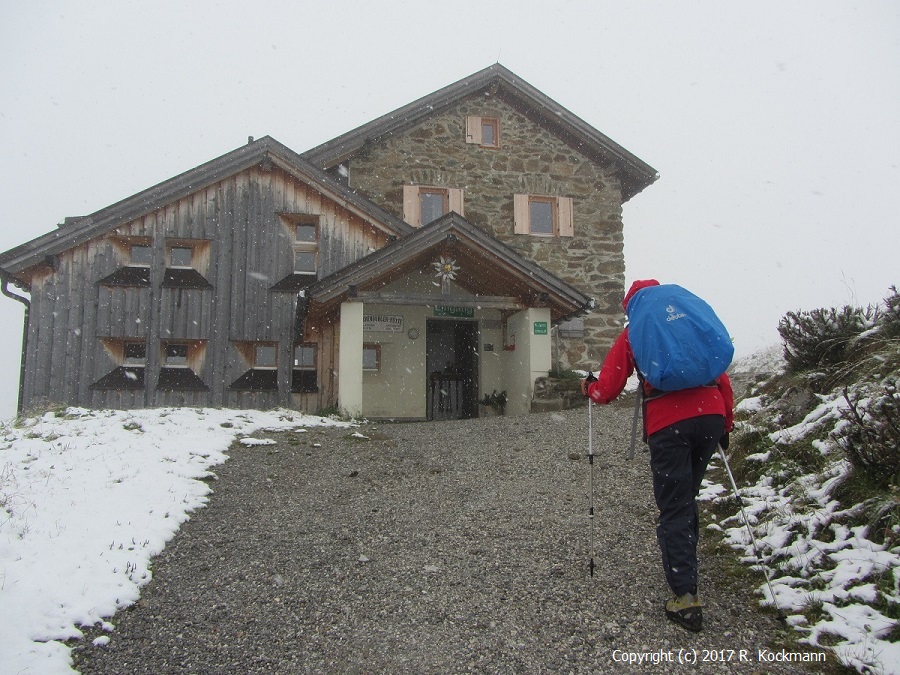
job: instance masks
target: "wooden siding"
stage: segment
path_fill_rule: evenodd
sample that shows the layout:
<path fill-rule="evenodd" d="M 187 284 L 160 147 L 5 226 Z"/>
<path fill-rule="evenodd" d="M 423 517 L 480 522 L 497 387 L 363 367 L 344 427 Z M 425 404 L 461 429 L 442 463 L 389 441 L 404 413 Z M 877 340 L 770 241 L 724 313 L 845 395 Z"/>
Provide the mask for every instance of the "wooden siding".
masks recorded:
<path fill-rule="evenodd" d="M 306 214 L 319 216 L 319 276 L 324 276 L 387 244 L 387 236 L 323 195 L 280 170 L 257 167 L 239 173 L 116 228 L 114 232 L 57 255 L 55 272 L 33 275 L 24 394 L 25 409 L 55 403 L 118 408 L 178 405 L 248 408 L 295 407 L 314 412 L 336 402 L 334 382 L 336 327 L 325 323 L 306 337 L 323 343 L 318 358 L 318 393 L 292 394 L 290 390 L 296 293 L 271 291 L 272 286 L 293 272 L 292 233 L 279 214 Z M 161 359 L 160 345 L 166 340 L 205 340 L 205 354 L 198 374 L 210 391 L 161 391 L 156 388 Z M 136 390 L 97 389 L 90 386 L 121 364 L 104 348 L 101 338 L 144 339 L 147 345 L 144 387 Z M 242 340 L 278 342 L 278 391 L 233 391 L 228 387 L 250 368 L 234 345 Z M 212 286 L 208 288 L 163 288 L 167 241 L 202 241 L 194 266 Z M 110 286 L 97 283 L 128 264 L 128 250 L 116 237 L 150 237 L 154 247 L 149 286 Z"/>

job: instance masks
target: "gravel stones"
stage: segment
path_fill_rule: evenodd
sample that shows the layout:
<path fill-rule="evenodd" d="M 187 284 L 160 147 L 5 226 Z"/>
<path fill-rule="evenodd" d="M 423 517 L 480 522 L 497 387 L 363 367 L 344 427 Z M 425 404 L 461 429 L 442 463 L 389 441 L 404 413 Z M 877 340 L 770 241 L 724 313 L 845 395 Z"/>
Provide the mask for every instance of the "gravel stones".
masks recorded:
<path fill-rule="evenodd" d="M 208 506 L 195 513 L 153 563 L 153 577 L 136 605 L 111 619 L 116 627 L 107 646 L 92 646 L 94 629 L 73 650 L 75 665 L 82 673 L 290 673 L 623 672 L 612 653 L 693 649 L 755 650 L 772 645 L 779 624 L 756 609 L 757 598 L 720 572 L 715 558 L 700 557 L 701 595 L 705 603 L 705 631 L 697 636 L 667 622 L 661 607 L 668 595 L 655 542 L 655 512 L 646 453 L 627 462 L 631 404 L 594 409 L 594 577 L 588 576 L 591 532 L 586 410 L 448 422 L 362 425 L 357 429 L 309 428 L 307 433 L 266 433 L 276 445 L 233 445 L 228 462 L 219 467 Z M 755 657 L 746 662 L 699 663 L 693 672 L 759 672 Z M 668 672 L 673 664 L 642 664 L 639 672 Z"/>

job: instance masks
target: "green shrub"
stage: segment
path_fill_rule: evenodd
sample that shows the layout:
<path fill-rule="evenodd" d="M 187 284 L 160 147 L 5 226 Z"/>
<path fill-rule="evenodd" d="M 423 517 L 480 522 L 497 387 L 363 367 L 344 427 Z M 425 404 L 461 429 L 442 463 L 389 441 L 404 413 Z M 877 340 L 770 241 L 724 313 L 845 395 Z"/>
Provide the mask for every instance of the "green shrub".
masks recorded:
<path fill-rule="evenodd" d="M 794 372 L 799 372 L 820 368 L 830 369 L 843 363 L 846 358 L 848 344 L 865 332 L 875 327 L 879 321 L 880 310 L 876 307 L 861 308 L 846 306 L 840 310 L 834 308 L 795 312 L 788 312 L 779 322 L 778 331 L 783 341 L 785 359 L 790 370 Z"/>
<path fill-rule="evenodd" d="M 832 435 L 853 466 L 881 480 L 884 486 L 897 483 L 900 478 L 900 394 L 898 390 L 898 375 L 885 380 L 878 389 L 867 395 L 851 394 L 845 386 L 843 395 L 848 407 L 840 413 L 844 422 Z"/>

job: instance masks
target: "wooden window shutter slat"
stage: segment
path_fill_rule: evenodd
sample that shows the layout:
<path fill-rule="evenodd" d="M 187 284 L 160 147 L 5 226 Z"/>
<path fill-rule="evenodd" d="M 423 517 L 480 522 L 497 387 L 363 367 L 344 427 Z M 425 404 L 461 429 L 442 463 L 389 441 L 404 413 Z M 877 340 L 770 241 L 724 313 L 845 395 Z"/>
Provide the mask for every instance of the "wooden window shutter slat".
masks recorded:
<path fill-rule="evenodd" d="M 457 213 L 461 216 L 464 216 L 463 193 L 463 189 L 453 188 L 448 188 L 448 206 L 449 210 Z"/>
<path fill-rule="evenodd" d="M 466 119 L 466 143 L 471 144 L 476 144 L 480 145 L 482 142 L 482 129 L 481 122 L 482 118 L 479 116 L 468 116 Z"/>
<path fill-rule="evenodd" d="M 573 199 L 568 197 L 559 197 L 558 202 L 559 236 L 564 237 L 574 237 L 574 216 Z"/>
<path fill-rule="evenodd" d="M 530 234 L 529 204 L 529 196 L 526 194 L 514 194 L 514 230 L 515 234 Z"/>
<path fill-rule="evenodd" d="M 419 198 L 419 190 L 418 186 L 408 185 L 403 185 L 403 217 L 406 222 L 411 225 L 417 227 L 421 226 L 421 208 Z"/>

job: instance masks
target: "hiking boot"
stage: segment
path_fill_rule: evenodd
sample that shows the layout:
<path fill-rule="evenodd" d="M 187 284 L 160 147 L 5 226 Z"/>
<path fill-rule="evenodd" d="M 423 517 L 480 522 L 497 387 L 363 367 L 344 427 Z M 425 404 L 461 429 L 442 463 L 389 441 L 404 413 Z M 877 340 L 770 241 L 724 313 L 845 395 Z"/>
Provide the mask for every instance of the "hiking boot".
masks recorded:
<path fill-rule="evenodd" d="M 689 593 L 684 594 L 666 602 L 665 609 L 667 618 L 672 621 L 693 632 L 699 632 L 702 628 L 702 606 L 697 595 Z"/>

